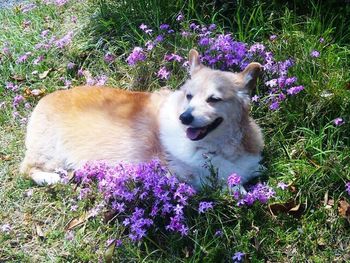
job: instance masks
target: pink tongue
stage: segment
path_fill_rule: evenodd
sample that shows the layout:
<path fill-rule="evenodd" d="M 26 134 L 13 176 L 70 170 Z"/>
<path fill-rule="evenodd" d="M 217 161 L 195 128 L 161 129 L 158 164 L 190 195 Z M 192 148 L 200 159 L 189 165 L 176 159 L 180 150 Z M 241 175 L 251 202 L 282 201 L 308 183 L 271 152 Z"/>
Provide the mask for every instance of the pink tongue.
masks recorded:
<path fill-rule="evenodd" d="M 201 129 L 197 128 L 189 128 L 186 130 L 186 134 L 189 139 L 193 140 L 197 138 L 201 133 Z"/>

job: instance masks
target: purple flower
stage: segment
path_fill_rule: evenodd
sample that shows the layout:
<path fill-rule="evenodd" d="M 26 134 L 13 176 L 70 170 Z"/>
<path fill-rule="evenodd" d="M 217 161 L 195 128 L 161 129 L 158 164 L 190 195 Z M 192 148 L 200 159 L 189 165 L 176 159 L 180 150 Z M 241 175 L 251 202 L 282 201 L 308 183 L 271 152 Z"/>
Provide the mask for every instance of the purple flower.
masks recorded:
<path fill-rule="evenodd" d="M 147 41 L 145 45 L 147 49 L 148 51 L 149 49 L 149 51 L 153 49 L 155 45 L 154 44 L 152 41 Z"/>
<path fill-rule="evenodd" d="M 114 61 L 116 58 L 112 53 L 108 52 L 104 55 L 104 60 L 106 63 L 110 63 L 114 62 Z"/>
<path fill-rule="evenodd" d="M 72 241 L 73 240 L 75 236 L 74 237 L 74 232 L 72 231 L 67 231 L 65 235 L 65 239 L 69 241 Z"/>
<path fill-rule="evenodd" d="M 3 54 L 7 55 L 11 55 L 9 54 L 11 53 L 9 48 L 5 46 L 5 48 L 4 46 L 2 50 Z"/>
<path fill-rule="evenodd" d="M 199 207 L 198 209 L 199 213 L 204 213 L 208 211 L 209 210 L 213 209 L 213 202 L 201 202 L 199 203 Z"/>
<path fill-rule="evenodd" d="M 274 111 L 275 110 L 279 109 L 280 105 L 278 101 L 275 101 L 271 103 L 269 107 L 270 109 Z"/>
<path fill-rule="evenodd" d="M 21 10 L 22 13 L 26 13 L 36 8 L 37 7 L 35 3 L 28 3 L 30 4 L 26 4 L 22 6 L 20 10 Z"/>
<path fill-rule="evenodd" d="M 214 236 L 218 237 L 217 236 L 221 237 L 223 234 L 222 230 L 219 229 L 218 231 L 217 229 L 214 235 Z"/>
<path fill-rule="evenodd" d="M 241 178 L 238 174 L 235 173 L 231 174 L 228 178 L 228 182 L 227 182 L 230 187 L 236 186 L 240 184 L 241 180 Z"/>
<path fill-rule="evenodd" d="M 164 56 L 164 60 L 167 61 L 174 61 L 181 62 L 183 59 L 181 56 L 173 53 L 170 55 L 168 55 L 168 54 Z"/>
<path fill-rule="evenodd" d="M 66 4 L 69 0 L 55 0 L 54 3 L 56 6 L 62 6 Z"/>
<path fill-rule="evenodd" d="M 164 40 L 164 36 L 163 35 L 159 35 L 155 38 L 155 42 L 159 43 L 163 41 Z"/>
<path fill-rule="evenodd" d="M 72 23 L 76 24 L 77 22 L 77 16 L 72 16 L 71 19 Z"/>
<path fill-rule="evenodd" d="M 42 61 L 44 60 L 44 56 L 42 55 L 38 56 L 33 62 L 33 65 L 37 65 Z"/>
<path fill-rule="evenodd" d="M 316 58 L 320 56 L 320 52 L 316 50 L 313 50 L 310 55 L 312 57 Z"/>
<path fill-rule="evenodd" d="M 71 70 L 72 69 L 76 66 L 76 64 L 72 62 L 70 62 L 67 64 L 67 68 Z"/>
<path fill-rule="evenodd" d="M 25 100 L 23 96 L 21 95 L 16 95 L 13 100 L 13 104 L 12 102 L 13 108 L 17 108 L 19 105 L 19 104 Z"/>
<path fill-rule="evenodd" d="M 252 45 L 248 51 L 249 52 L 254 53 L 259 52 L 263 52 L 265 50 L 265 46 L 264 45 L 260 43 L 255 43 L 257 44 Z"/>
<path fill-rule="evenodd" d="M 70 210 L 73 211 L 77 211 L 78 207 L 78 205 L 71 205 L 71 206 Z"/>
<path fill-rule="evenodd" d="M 64 36 L 60 39 L 55 42 L 55 43 L 57 47 L 62 49 L 63 48 L 69 45 L 72 41 L 73 35 L 73 31 L 68 32 L 65 36 Z"/>
<path fill-rule="evenodd" d="M 191 23 L 189 27 L 190 29 L 194 31 L 199 29 L 200 27 L 200 26 L 194 23 Z"/>
<path fill-rule="evenodd" d="M 283 182 L 279 182 L 277 185 L 277 187 L 283 190 L 286 190 L 284 189 L 288 188 L 288 184 L 286 184 Z"/>
<path fill-rule="evenodd" d="M 162 24 L 161 26 L 160 24 L 160 29 L 163 30 L 167 30 L 171 27 L 167 24 Z"/>
<path fill-rule="evenodd" d="M 47 29 L 47 30 L 42 31 L 40 35 L 40 36 L 44 38 L 49 34 L 50 30 Z"/>
<path fill-rule="evenodd" d="M 324 41 L 324 38 L 321 37 L 319 40 L 320 43 L 324 43 L 325 39 Z"/>
<path fill-rule="evenodd" d="M 144 32 L 147 34 L 151 35 L 153 31 L 152 29 L 146 29 Z"/>
<path fill-rule="evenodd" d="M 238 263 L 243 261 L 245 256 L 245 253 L 240 252 L 236 252 L 232 258 L 232 259 L 234 263 Z"/>
<path fill-rule="evenodd" d="M 270 41 L 274 41 L 277 37 L 277 35 L 273 35 L 275 34 L 272 35 L 269 37 Z"/>
<path fill-rule="evenodd" d="M 80 76 L 84 76 L 84 72 L 83 68 L 80 68 L 77 73 L 79 77 Z"/>
<path fill-rule="evenodd" d="M 286 79 L 285 80 L 284 84 L 287 86 L 289 86 L 293 84 L 297 81 L 297 78 L 295 77 L 291 77 Z"/>
<path fill-rule="evenodd" d="M 128 57 L 126 60 L 127 61 L 129 65 L 133 66 L 137 64 L 138 62 L 146 60 L 146 56 L 142 48 L 140 47 L 135 47 L 132 52 Z"/>
<path fill-rule="evenodd" d="M 16 86 L 15 84 L 11 82 L 7 82 L 5 86 L 5 88 L 14 92 L 17 92 L 19 88 L 17 84 Z"/>
<path fill-rule="evenodd" d="M 210 31 L 212 31 L 216 29 L 216 25 L 215 24 L 211 24 L 208 29 Z"/>
<path fill-rule="evenodd" d="M 163 66 L 163 67 L 160 68 L 157 74 L 157 76 L 161 79 L 168 79 L 170 75 L 170 72 L 166 69 L 167 68 Z"/>
<path fill-rule="evenodd" d="M 148 27 L 148 26 L 142 23 L 139 27 L 141 30 L 145 31 Z"/>
<path fill-rule="evenodd" d="M 179 13 L 176 19 L 176 21 L 182 21 L 184 18 L 183 14 L 181 13 Z"/>
<path fill-rule="evenodd" d="M 251 99 L 251 101 L 256 102 L 258 102 L 260 98 L 258 95 L 254 95 Z"/>
<path fill-rule="evenodd" d="M 349 196 L 350 194 L 350 182 L 349 182 L 345 184 L 347 193 L 348 193 Z"/>
<path fill-rule="evenodd" d="M 340 126 L 344 124 L 346 122 L 342 119 L 344 118 L 339 117 L 335 119 L 334 118 L 333 122 L 335 126 Z"/>
<path fill-rule="evenodd" d="M 16 61 L 17 64 L 24 63 L 29 57 L 29 55 L 30 57 L 32 53 L 30 52 L 26 52 L 26 53 L 22 55 L 19 57 L 18 58 Z"/>
<path fill-rule="evenodd" d="M 10 232 L 12 229 L 11 225 L 7 223 L 2 225 L 1 226 L 0 228 L 1 232 L 8 234 L 9 232 L 10 234 Z"/>
<path fill-rule="evenodd" d="M 186 31 L 182 31 L 181 34 L 181 36 L 186 38 L 187 37 L 191 34 L 190 33 Z"/>
<path fill-rule="evenodd" d="M 107 76 L 103 74 L 104 75 L 101 75 L 97 77 L 96 76 L 96 81 L 95 85 L 100 86 L 104 86 L 108 80 L 108 76 Z"/>
<path fill-rule="evenodd" d="M 211 40 L 207 37 L 204 37 L 200 39 L 198 43 L 200 46 L 205 46 L 209 45 L 210 41 Z"/>
<path fill-rule="evenodd" d="M 98 191 L 102 193 L 105 203 L 113 209 L 119 211 L 117 216 L 121 216 L 122 223 L 128 231 L 130 240 L 134 242 L 141 240 L 147 233 L 150 228 L 154 226 L 154 221 L 165 220 L 165 226 L 167 230 L 173 231 L 184 235 L 188 235 L 188 228 L 185 224 L 184 209 L 186 205 L 186 200 L 194 194 L 193 189 L 184 183 L 179 183 L 176 178 L 167 176 L 167 170 L 161 166 L 159 161 L 152 161 L 149 163 L 136 164 L 138 165 L 121 163 L 114 166 L 109 165 L 105 162 L 99 161 L 94 161 L 86 164 L 80 169 L 75 172 L 77 182 L 81 184 L 81 189 L 91 189 L 92 182 L 96 182 Z M 87 194 L 91 193 L 87 190 Z"/>
<path fill-rule="evenodd" d="M 304 86 L 300 85 L 301 86 L 295 86 L 291 88 L 287 89 L 287 94 L 290 95 L 295 95 L 302 91 L 303 89 L 304 91 Z"/>

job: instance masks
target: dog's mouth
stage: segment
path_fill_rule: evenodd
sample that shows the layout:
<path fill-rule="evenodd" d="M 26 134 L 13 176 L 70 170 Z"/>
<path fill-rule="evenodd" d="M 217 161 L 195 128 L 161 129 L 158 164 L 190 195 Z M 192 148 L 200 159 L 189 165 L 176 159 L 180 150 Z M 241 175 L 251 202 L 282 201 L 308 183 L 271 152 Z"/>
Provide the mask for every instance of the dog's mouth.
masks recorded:
<path fill-rule="evenodd" d="M 191 140 L 193 141 L 197 141 L 203 139 L 208 134 L 215 129 L 222 123 L 223 119 L 223 118 L 220 117 L 216 119 L 212 123 L 206 126 L 200 127 L 193 127 L 187 128 L 186 133 L 187 137 Z"/>

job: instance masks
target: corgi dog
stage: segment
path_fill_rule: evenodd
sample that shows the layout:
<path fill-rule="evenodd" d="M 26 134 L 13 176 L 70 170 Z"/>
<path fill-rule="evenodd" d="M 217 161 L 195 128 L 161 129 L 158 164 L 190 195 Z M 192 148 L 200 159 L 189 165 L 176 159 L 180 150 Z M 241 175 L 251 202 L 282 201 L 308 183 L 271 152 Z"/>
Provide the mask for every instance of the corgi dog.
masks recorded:
<path fill-rule="evenodd" d="M 250 103 L 249 93 L 256 85 L 257 78 L 263 69 L 259 63 L 250 63 L 240 74 L 211 69 L 201 64 L 198 52 L 192 49 L 189 54 L 190 77 L 180 89 L 175 91 L 165 89 L 154 92 L 134 92 L 106 87 L 96 87 L 82 86 L 67 90 L 56 91 L 42 98 L 32 113 L 27 127 L 25 156 L 20 169 L 22 173 L 27 174 L 38 184 L 53 184 L 60 181 L 60 175 L 54 171 L 58 168 L 73 170 L 80 168 L 85 162 L 92 160 L 105 160 L 111 163 L 117 163 L 121 161 L 133 163 L 149 161 L 156 158 L 168 167 L 169 171 L 198 190 L 210 171 L 205 164 L 209 162 L 218 169 L 218 179 L 226 181 L 229 175 L 236 173 L 240 176 L 242 184 L 259 175 L 259 164 L 264 143 L 260 128 L 249 115 Z"/>

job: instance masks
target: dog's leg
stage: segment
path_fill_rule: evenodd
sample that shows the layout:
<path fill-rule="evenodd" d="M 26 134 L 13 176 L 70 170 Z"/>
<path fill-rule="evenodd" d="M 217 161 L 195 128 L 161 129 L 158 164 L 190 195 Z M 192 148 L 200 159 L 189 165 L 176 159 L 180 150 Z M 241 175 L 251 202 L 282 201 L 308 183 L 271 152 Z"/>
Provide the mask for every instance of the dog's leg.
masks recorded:
<path fill-rule="evenodd" d="M 46 172 L 42 170 L 39 168 L 34 167 L 30 169 L 29 174 L 29 175 L 33 181 L 35 181 L 36 184 L 41 185 L 52 185 L 61 182 L 61 178 L 59 174 L 54 172 Z"/>

